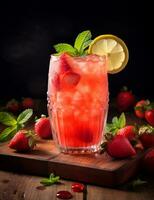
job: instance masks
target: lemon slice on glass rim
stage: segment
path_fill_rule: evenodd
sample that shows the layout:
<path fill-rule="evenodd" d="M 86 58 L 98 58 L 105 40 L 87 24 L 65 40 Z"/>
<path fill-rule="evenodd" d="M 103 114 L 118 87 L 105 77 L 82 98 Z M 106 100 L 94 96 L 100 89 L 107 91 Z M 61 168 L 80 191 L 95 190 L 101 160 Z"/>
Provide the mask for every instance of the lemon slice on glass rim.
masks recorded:
<path fill-rule="evenodd" d="M 122 40 L 118 37 L 114 35 L 108 34 L 104 34 L 106 35 L 101 35 L 95 38 L 90 45 L 88 51 L 89 54 L 95 54 L 101 56 L 106 55 L 108 58 L 108 73 L 113 74 L 117 73 L 123 70 L 127 64 L 129 56 L 128 48 L 127 47 L 123 40 Z"/>

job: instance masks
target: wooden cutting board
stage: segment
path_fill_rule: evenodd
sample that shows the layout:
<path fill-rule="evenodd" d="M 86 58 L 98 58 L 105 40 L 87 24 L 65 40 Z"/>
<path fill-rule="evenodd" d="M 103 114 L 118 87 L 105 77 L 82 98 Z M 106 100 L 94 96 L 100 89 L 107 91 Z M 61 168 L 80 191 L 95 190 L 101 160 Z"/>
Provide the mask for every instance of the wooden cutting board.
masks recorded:
<path fill-rule="evenodd" d="M 144 154 L 143 152 L 132 158 L 128 159 L 120 160 L 116 160 L 112 158 L 107 154 L 77 155 L 72 155 L 60 153 L 55 146 L 53 141 L 47 141 L 41 140 L 38 144 L 34 151 L 25 154 L 17 153 L 13 150 L 9 148 L 7 143 L 0 144 L 0 169 L 5 170 L 16 171 L 21 173 L 25 173 L 44 176 L 48 175 L 53 172 L 61 177 L 61 178 L 70 180 L 83 182 L 96 185 L 113 187 L 123 183 L 129 180 L 133 176 L 134 176 L 138 169 L 139 163 L 141 159 Z"/>

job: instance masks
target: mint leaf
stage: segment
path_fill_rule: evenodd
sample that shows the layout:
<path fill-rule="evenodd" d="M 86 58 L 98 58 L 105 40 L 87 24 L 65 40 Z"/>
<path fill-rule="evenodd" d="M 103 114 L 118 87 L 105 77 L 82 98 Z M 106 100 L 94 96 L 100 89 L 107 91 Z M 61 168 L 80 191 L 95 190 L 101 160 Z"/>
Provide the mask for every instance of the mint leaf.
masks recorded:
<path fill-rule="evenodd" d="M 85 42 L 84 41 L 83 48 L 84 49 L 85 49 L 89 46 L 92 41 L 91 39 L 89 40 Z"/>
<path fill-rule="evenodd" d="M 138 178 L 139 179 L 137 179 L 133 181 L 132 180 L 132 185 L 134 189 L 136 187 L 147 183 L 147 181 L 144 181 Z"/>
<path fill-rule="evenodd" d="M 78 34 L 78 35 L 75 40 L 74 46 L 78 51 L 80 54 L 81 55 L 83 53 L 84 49 L 88 47 L 91 41 L 91 37 L 92 37 L 90 30 L 85 30 L 87 31 L 84 31 Z"/>
<path fill-rule="evenodd" d="M 116 116 L 112 118 L 112 123 L 116 125 L 120 124 L 119 123 L 118 116 L 117 118 Z"/>
<path fill-rule="evenodd" d="M 4 142 L 12 138 L 15 132 L 16 132 L 17 126 L 15 125 L 16 126 L 9 127 L 3 130 L 1 134 L 0 132 L 0 142 Z"/>
<path fill-rule="evenodd" d="M 54 47 L 57 52 L 58 53 L 62 53 L 66 52 L 73 56 L 77 55 L 78 52 L 77 51 L 72 45 L 65 43 L 60 43 L 55 45 L 54 46 Z"/>
<path fill-rule="evenodd" d="M 22 124 L 28 121 L 31 116 L 32 116 L 33 112 L 33 110 L 31 109 L 27 109 L 25 110 L 18 116 L 17 121 L 18 124 Z"/>
<path fill-rule="evenodd" d="M 52 172 L 49 177 L 50 178 L 45 178 L 40 181 L 40 183 L 46 186 L 49 186 L 54 184 L 58 182 L 59 182 L 60 178 L 59 176 L 55 176 Z"/>
<path fill-rule="evenodd" d="M 17 123 L 16 119 L 10 114 L 6 112 L 0 112 L 0 123 L 5 124 L 3 125 L 12 126 L 17 124 Z"/>
<path fill-rule="evenodd" d="M 119 125 L 120 127 L 118 128 L 123 128 L 126 124 L 126 118 L 124 113 L 122 113 L 119 118 Z"/>

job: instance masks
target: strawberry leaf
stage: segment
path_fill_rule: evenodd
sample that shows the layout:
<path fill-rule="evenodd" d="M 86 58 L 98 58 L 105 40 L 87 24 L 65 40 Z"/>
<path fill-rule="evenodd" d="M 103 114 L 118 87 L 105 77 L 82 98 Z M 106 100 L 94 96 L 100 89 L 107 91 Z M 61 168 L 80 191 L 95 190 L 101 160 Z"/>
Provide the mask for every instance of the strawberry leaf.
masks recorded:
<path fill-rule="evenodd" d="M 152 134 L 153 136 L 154 132 L 154 127 L 153 127 L 149 125 L 144 125 L 140 127 L 138 133 L 140 136 L 146 133 L 146 134 L 150 134 L 151 135 Z"/>
<path fill-rule="evenodd" d="M 10 114 L 6 112 L 0 112 L 0 123 L 1 123 L 8 126 L 13 126 L 17 124 L 17 122 L 15 118 Z"/>
<path fill-rule="evenodd" d="M 119 125 L 119 122 L 118 117 L 114 116 L 116 117 L 113 117 L 112 122 L 114 125 Z"/>
<path fill-rule="evenodd" d="M 18 116 L 17 121 L 18 124 L 23 124 L 29 120 L 29 119 L 32 115 L 33 114 L 33 110 L 31 109 L 27 109 L 25 110 Z"/>
<path fill-rule="evenodd" d="M 126 124 L 126 118 L 124 113 L 122 113 L 119 118 L 119 128 L 123 128 Z"/>
<path fill-rule="evenodd" d="M 112 133 L 113 136 L 116 134 L 119 129 L 123 128 L 126 124 L 126 118 L 124 113 L 122 113 L 119 118 L 116 116 L 112 118 L 112 123 L 108 123 L 106 126 L 105 131 L 107 133 Z"/>
<path fill-rule="evenodd" d="M 0 142 L 4 142 L 12 138 L 14 135 L 17 129 L 17 126 L 15 125 L 16 126 L 8 127 L 2 131 L 2 133 L 0 135 Z"/>

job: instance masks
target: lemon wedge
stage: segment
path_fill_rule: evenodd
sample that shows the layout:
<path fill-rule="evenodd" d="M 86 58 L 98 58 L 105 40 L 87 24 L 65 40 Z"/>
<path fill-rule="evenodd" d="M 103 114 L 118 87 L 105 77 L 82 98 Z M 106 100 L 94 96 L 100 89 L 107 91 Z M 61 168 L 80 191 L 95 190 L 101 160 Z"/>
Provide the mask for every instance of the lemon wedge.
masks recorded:
<path fill-rule="evenodd" d="M 123 40 L 114 35 L 108 34 L 104 34 L 106 35 L 101 35 L 95 38 L 90 45 L 88 51 L 89 54 L 95 54 L 101 56 L 106 55 L 108 58 L 108 73 L 113 74 L 117 73 L 124 69 L 127 64 L 129 56 L 128 48 L 127 47 Z"/>

